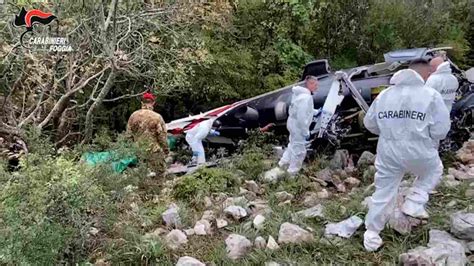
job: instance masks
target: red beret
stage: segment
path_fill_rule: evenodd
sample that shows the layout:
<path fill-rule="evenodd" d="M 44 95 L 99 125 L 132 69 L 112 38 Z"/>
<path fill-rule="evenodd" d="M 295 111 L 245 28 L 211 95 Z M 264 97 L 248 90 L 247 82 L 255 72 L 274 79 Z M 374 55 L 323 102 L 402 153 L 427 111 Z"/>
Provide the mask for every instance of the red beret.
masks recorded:
<path fill-rule="evenodd" d="M 148 93 L 144 93 L 142 97 L 143 100 L 149 100 L 153 101 L 155 100 L 155 96 L 151 93 L 147 92 Z"/>

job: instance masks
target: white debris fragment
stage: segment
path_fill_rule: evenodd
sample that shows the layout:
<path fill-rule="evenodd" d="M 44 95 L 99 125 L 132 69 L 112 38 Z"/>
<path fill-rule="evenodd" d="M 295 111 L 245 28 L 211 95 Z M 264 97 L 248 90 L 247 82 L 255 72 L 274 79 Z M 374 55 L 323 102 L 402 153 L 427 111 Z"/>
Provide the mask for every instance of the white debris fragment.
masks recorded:
<path fill-rule="evenodd" d="M 269 235 L 268 240 L 266 247 L 268 250 L 272 250 L 273 251 L 279 249 L 280 247 L 273 237 Z"/>
<path fill-rule="evenodd" d="M 265 218 L 263 215 L 258 214 L 254 219 L 253 222 L 254 227 L 258 230 L 262 230 L 264 228 Z"/>
<path fill-rule="evenodd" d="M 336 235 L 345 238 L 350 238 L 355 232 L 361 226 L 363 222 L 363 220 L 357 216 L 353 216 L 351 217 L 338 223 L 331 223 L 326 225 L 325 231 L 325 235 L 327 236 Z"/>
<path fill-rule="evenodd" d="M 246 237 L 236 234 L 230 234 L 225 241 L 227 254 L 228 257 L 233 260 L 236 260 L 243 257 L 244 256 L 249 252 L 252 246 L 252 244 Z"/>
<path fill-rule="evenodd" d="M 216 225 L 218 229 L 226 227 L 228 224 L 228 222 L 224 219 L 216 219 Z"/>
<path fill-rule="evenodd" d="M 238 220 L 247 216 L 247 211 L 243 208 L 239 206 L 237 206 L 233 205 L 235 206 L 230 206 L 224 209 L 224 212 L 225 214 L 233 217 L 233 219 Z"/>

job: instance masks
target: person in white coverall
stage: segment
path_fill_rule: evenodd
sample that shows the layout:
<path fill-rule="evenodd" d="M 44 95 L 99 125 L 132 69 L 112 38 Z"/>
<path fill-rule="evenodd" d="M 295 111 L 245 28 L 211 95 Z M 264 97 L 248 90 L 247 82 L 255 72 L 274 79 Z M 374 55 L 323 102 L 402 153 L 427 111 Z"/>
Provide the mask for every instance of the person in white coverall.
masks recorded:
<path fill-rule="evenodd" d="M 294 86 L 292 89 L 292 94 L 291 103 L 289 109 L 289 116 L 287 122 L 287 128 L 290 134 L 289 137 L 289 144 L 278 164 L 279 166 L 265 173 L 264 178 L 267 181 L 274 181 L 285 173 L 285 168 L 288 167 L 287 172 L 292 176 L 296 175 L 300 169 L 306 156 L 306 142 L 310 135 L 310 126 L 314 116 L 320 111 L 314 109 L 312 93 L 316 91 L 319 84 L 317 78 L 313 76 L 306 76 L 304 87 L 300 86 Z"/>
<path fill-rule="evenodd" d="M 186 141 L 192 149 L 193 153 L 191 164 L 204 164 L 206 161 L 205 153 L 202 141 L 205 138 L 209 135 L 217 136 L 220 133 L 217 131 L 212 129 L 213 122 L 215 121 L 215 118 L 212 118 L 201 122 L 186 133 Z"/>
<path fill-rule="evenodd" d="M 431 60 L 430 63 L 432 73 L 426 82 L 426 85 L 431 87 L 436 90 L 440 93 L 449 112 L 451 112 L 452 106 L 455 99 L 457 89 L 459 88 L 459 83 L 456 77 L 452 73 L 451 67 L 449 62 L 444 62 L 444 59 L 441 57 L 436 57 Z"/>
<path fill-rule="evenodd" d="M 402 212 L 410 216 L 420 218 L 429 218 L 424 206 L 428 200 L 428 193 L 433 190 L 441 178 L 443 166 L 438 154 L 435 143 L 444 138 L 450 129 L 450 123 L 449 114 L 440 93 L 424 84 L 430 73 L 430 68 L 427 62 L 422 59 L 411 64 L 409 69 L 401 70 L 394 74 L 390 81 L 393 85 L 379 94 L 370 107 L 364 119 L 364 124 L 368 130 L 375 134 L 379 135 L 376 157 L 375 191 L 372 196 L 365 222 L 367 230 L 364 235 L 364 245 L 367 251 L 376 251 L 382 244 L 382 240 L 379 234 L 384 227 L 390 214 L 394 209 L 400 183 L 405 173 L 410 172 L 417 176 L 402 207 Z"/>

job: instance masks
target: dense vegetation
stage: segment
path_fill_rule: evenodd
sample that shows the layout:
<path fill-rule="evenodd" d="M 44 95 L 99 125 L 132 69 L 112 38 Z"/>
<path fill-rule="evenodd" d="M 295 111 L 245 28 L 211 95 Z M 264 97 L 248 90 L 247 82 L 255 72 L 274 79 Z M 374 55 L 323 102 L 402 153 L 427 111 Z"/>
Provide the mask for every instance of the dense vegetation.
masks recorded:
<path fill-rule="evenodd" d="M 167 121 L 278 88 L 298 80 L 303 65 L 312 59 L 328 58 L 335 69 L 383 61 L 383 53 L 397 48 L 451 46 L 455 48 L 452 56 L 459 65 L 466 67 L 473 65 L 474 55 L 472 26 L 474 22 L 473 2 L 468 0 L 411 0 L 397 1 L 393 0 L 335 1 L 318 0 L 282 1 L 220 1 L 216 3 L 188 3 L 153 1 L 49 1 L 45 3 L 23 0 L 2 6 L 0 26 L 0 54 L 3 58 L 0 64 L 0 90 L 3 103 L 0 132 L 22 134 L 25 128 L 34 127 L 53 136 L 57 144 L 70 143 L 89 138 L 102 126 L 121 131 L 129 114 L 139 106 L 135 95 L 145 90 L 144 86 L 151 87 L 159 97 L 158 109 Z M 10 22 L 12 14 L 17 14 L 22 6 L 30 9 L 34 7 L 53 12 L 59 18 L 48 27 L 36 27 L 35 31 L 68 37 L 76 53 L 51 53 L 26 50 L 19 46 L 18 39 L 23 29 L 13 28 Z"/>
<path fill-rule="evenodd" d="M 140 106 L 136 98 L 149 85 L 158 96 L 157 110 L 164 115 L 166 121 L 278 88 L 298 80 L 303 64 L 314 59 L 327 57 L 335 69 L 381 61 L 383 53 L 393 49 L 426 46 L 454 46 L 453 58 L 462 67 L 474 66 L 474 23 L 473 2 L 469 0 L 346 0 L 220 1 L 209 3 L 185 3 L 180 1 L 130 0 L 34 1 L 26 0 L 10 1 L 0 9 L 0 137 L 10 140 L 14 135 L 22 138 L 28 145 L 29 154 L 21 158 L 19 167 L 13 171 L 7 167 L 7 162 L 0 156 L 0 264 L 43 265 L 95 262 L 156 264 L 173 265 L 180 255 L 191 254 L 207 262 L 228 265 L 232 262 L 225 258 L 224 235 L 230 232 L 242 233 L 250 238 L 257 234 L 244 223 L 234 225 L 204 240 L 197 238 L 191 240 L 186 250 L 177 252 L 168 250 L 153 231 L 162 225 L 162 213 L 172 201 L 180 206 L 183 228 L 192 227 L 205 209 L 204 196 L 234 196 L 246 180 L 255 180 L 275 163 L 269 144 L 275 142 L 271 134 L 255 134 L 230 158 L 223 161 L 221 166 L 178 178 L 150 177 L 146 164 L 141 163 L 121 174 L 114 173 L 108 164 L 93 168 L 79 162 L 84 151 L 113 150 L 121 154 L 136 154 L 142 163 L 148 156 L 140 144 L 130 143 L 120 135 L 131 112 Z M 261 264 L 270 259 L 311 264 L 316 257 L 319 263 L 395 263 L 399 253 L 426 242 L 428 227 L 422 227 L 410 236 L 400 236 L 388 231 L 383 236 L 390 239 L 384 253 L 366 254 L 362 249 L 360 231 L 352 241 L 305 246 L 286 246 L 278 253 L 255 251 L 242 264 Z M 264 233 L 275 235 L 281 222 L 287 221 L 295 209 L 300 209 L 303 194 L 313 189 L 312 174 L 329 164 L 325 158 L 317 158 L 305 168 L 300 178 L 268 187 L 264 195 L 276 212 Z M 18 14 L 21 7 L 52 12 L 59 18 L 49 26 L 36 26 L 35 33 L 67 37 L 76 51 L 71 53 L 54 53 L 24 49 L 19 44 L 19 37 L 24 29 L 11 26 L 12 14 Z M 449 200 L 456 199 L 456 209 L 473 207 L 473 199 L 464 196 L 468 186 L 464 184 L 455 189 L 442 186 L 430 208 L 434 215 L 428 226 L 446 228 L 448 216 L 444 209 Z M 360 202 L 368 192 L 362 189 L 349 197 L 334 197 L 326 201 L 328 222 L 365 212 Z M 273 193 L 283 190 L 294 193 L 295 205 L 278 206 Z M 315 229 L 319 238 L 325 221 L 310 218 L 303 223 Z M 372 182 L 373 172 L 361 170 L 356 175 L 366 187 Z"/>

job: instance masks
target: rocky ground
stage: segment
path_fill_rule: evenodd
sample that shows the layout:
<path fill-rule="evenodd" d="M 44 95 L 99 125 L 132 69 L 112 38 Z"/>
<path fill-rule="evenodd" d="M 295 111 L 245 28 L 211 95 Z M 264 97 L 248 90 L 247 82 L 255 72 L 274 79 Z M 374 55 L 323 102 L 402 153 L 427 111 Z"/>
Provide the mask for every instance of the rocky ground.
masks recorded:
<path fill-rule="evenodd" d="M 431 217 L 424 221 L 406 217 L 397 207 L 392 214 L 389 224 L 382 234 L 384 245 L 378 252 L 366 252 L 363 247 L 364 218 L 373 188 L 374 163 L 375 155 L 365 151 L 354 165 L 347 151 L 340 150 L 329 160 L 318 158 L 308 163 L 300 175 L 293 179 L 288 178 L 269 184 L 261 182 L 261 176 L 249 177 L 243 172 L 235 173 L 241 177 L 235 190 L 215 192 L 199 195 L 188 195 L 188 200 L 177 200 L 175 194 L 176 185 L 187 177 L 170 177 L 165 183 L 159 195 L 148 203 L 138 200 L 130 205 L 131 215 L 153 210 L 161 218 L 158 223 L 144 220 L 142 226 L 149 232 L 141 236 L 140 243 L 145 243 L 146 248 L 156 247 L 156 259 L 148 263 L 164 265 L 310 265 L 327 263 L 350 264 L 383 263 L 413 265 L 463 265 L 474 261 L 474 140 L 470 140 L 453 156 L 445 158 L 445 174 L 441 183 L 432 193 L 428 208 Z M 414 178 L 407 175 L 400 189 L 399 204 L 403 199 L 404 195 Z M 109 264 L 113 259 L 111 254 L 97 259 L 96 264 Z M 269 158 L 266 169 L 270 168 L 276 158 Z M 135 188 L 129 188 L 129 193 L 133 198 Z"/>

